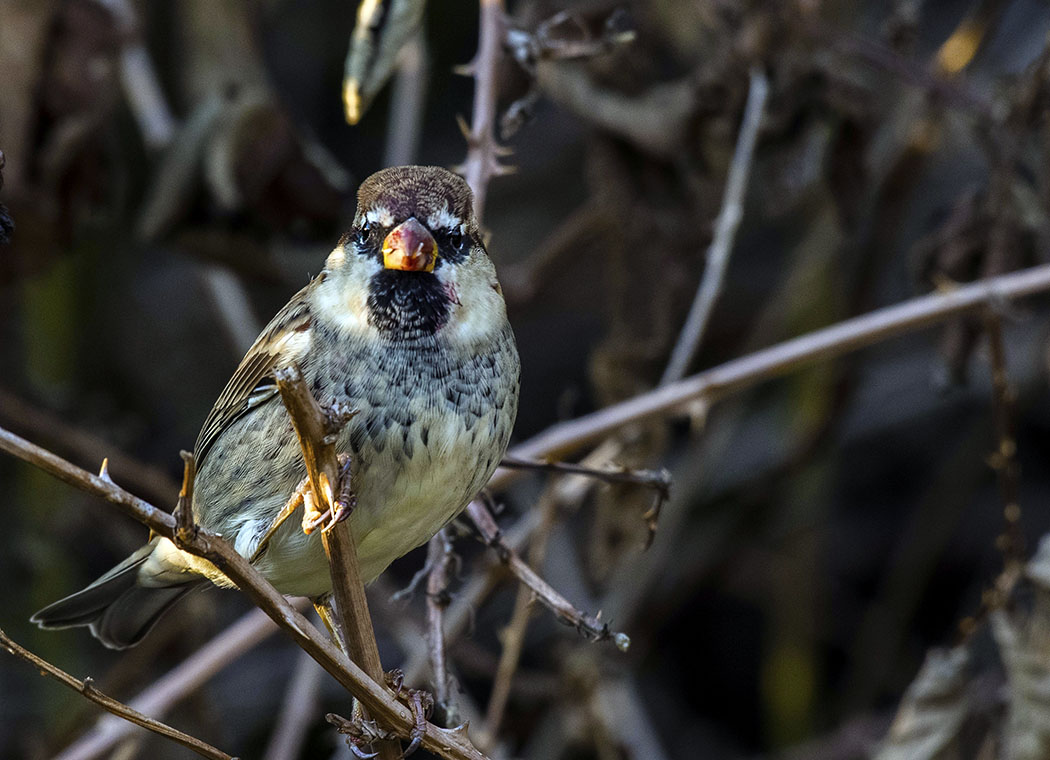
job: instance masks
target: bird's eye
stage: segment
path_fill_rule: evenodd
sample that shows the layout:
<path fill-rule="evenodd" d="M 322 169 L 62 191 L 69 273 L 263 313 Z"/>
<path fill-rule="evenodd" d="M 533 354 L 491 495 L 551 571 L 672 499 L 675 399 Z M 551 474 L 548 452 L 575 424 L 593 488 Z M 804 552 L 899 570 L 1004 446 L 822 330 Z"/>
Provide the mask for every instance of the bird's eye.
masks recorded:
<path fill-rule="evenodd" d="M 463 234 L 457 231 L 451 231 L 447 237 L 449 246 L 458 252 L 463 253 L 467 247 L 467 239 Z"/>
<path fill-rule="evenodd" d="M 373 227 L 372 223 L 369 221 L 365 221 L 358 227 L 354 236 L 356 243 L 363 245 L 368 239 Z"/>

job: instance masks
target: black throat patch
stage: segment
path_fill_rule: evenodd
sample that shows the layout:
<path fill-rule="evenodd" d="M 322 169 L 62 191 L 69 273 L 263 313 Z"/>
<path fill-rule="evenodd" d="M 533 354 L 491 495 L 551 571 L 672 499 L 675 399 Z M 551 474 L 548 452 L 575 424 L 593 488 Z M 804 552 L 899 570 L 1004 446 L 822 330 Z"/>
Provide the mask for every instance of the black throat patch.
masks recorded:
<path fill-rule="evenodd" d="M 450 300 L 444 287 L 434 274 L 427 272 L 416 272 L 385 269 L 374 274 L 369 282 L 368 311 L 368 323 L 378 330 L 392 337 L 407 339 L 434 335 L 447 321 L 449 316 Z"/>

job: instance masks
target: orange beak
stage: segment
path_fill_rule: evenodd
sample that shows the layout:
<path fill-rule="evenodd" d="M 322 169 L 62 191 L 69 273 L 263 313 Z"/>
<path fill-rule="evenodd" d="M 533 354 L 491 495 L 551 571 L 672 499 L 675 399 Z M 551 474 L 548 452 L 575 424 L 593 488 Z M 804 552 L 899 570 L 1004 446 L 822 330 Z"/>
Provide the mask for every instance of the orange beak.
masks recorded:
<path fill-rule="evenodd" d="M 386 236 L 382 248 L 384 268 L 406 271 L 433 271 L 437 256 L 437 244 L 431 233 L 413 217 L 399 225 Z"/>

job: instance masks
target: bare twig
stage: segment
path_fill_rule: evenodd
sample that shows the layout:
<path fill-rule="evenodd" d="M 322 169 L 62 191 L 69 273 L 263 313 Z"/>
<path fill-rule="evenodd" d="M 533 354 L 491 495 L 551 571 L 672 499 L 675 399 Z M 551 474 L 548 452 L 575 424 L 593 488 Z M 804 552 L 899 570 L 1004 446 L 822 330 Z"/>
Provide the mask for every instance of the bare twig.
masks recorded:
<path fill-rule="evenodd" d="M 643 516 L 648 531 L 646 549 L 650 546 L 655 536 L 659 517 L 663 504 L 670 496 L 672 481 L 670 474 L 665 468 L 655 470 L 619 468 L 615 469 L 600 469 L 582 464 L 528 460 L 519 458 L 512 455 L 506 455 L 501 462 L 502 467 L 533 470 L 572 475 L 579 475 L 610 483 L 621 483 L 638 485 L 654 489 L 656 494 L 653 504 Z M 598 461 L 591 453 L 587 458 L 592 461 Z"/>
<path fill-rule="evenodd" d="M 479 220 L 483 218 L 488 184 L 492 177 L 507 173 L 508 169 L 499 163 L 499 157 L 505 152 L 497 145 L 494 132 L 497 112 L 497 70 L 501 54 L 505 25 L 503 0 L 480 0 L 479 45 L 477 54 L 468 69 L 475 79 L 475 89 L 470 129 L 460 123 L 469 146 L 465 161 L 459 168 L 474 193 L 475 214 Z"/>
<path fill-rule="evenodd" d="M 1017 442 L 1013 430 L 1014 390 L 1010 387 L 1002 331 L 1002 319 L 993 311 L 989 311 L 986 318 L 993 392 L 993 404 L 996 432 L 996 450 L 989 461 L 996 473 L 1003 508 L 1004 530 L 998 541 L 999 547 L 1003 554 L 1004 566 L 1023 563 L 1025 550 L 1023 534 L 1020 529 L 1021 508 L 1019 501 L 1019 467 L 1016 457 Z"/>
<path fill-rule="evenodd" d="M 174 513 L 176 520 L 175 536 L 179 542 L 185 542 L 189 540 L 196 529 L 192 507 L 194 485 L 196 474 L 196 462 L 192 453 L 184 450 L 179 453 L 184 462 L 184 471 L 182 485 L 178 495 L 177 505 Z"/>
<path fill-rule="evenodd" d="M 146 146 L 152 149 L 162 149 L 172 140 L 177 126 L 176 121 L 166 100 L 145 44 L 135 9 L 129 0 L 96 0 L 113 14 L 123 39 L 120 62 L 122 83 L 129 107 L 138 124 Z"/>
<path fill-rule="evenodd" d="M 603 469 L 571 463 L 528 459 L 508 454 L 502 460 L 499 466 L 515 469 L 522 469 L 570 475 L 579 475 L 609 483 L 619 483 L 636 485 L 654 489 L 667 498 L 672 484 L 670 473 L 665 468 L 655 469 L 631 469 L 624 467 L 613 469 Z"/>
<path fill-rule="evenodd" d="M 244 592 L 346 689 L 356 696 L 377 720 L 403 738 L 409 738 L 414 727 L 414 717 L 409 709 L 395 700 L 390 692 L 372 679 L 322 634 L 301 614 L 253 567 L 222 538 L 204 529 L 198 529 L 189 543 L 183 544 L 182 548 L 211 562 Z M 0 427 L 0 449 L 40 468 L 75 487 L 106 499 L 127 515 L 151 528 L 158 535 L 173 539 L 175 530 L 174 517 L 133 495 L 111 482 L 84 470 Z M 464 729 L 442 729 L 427 722 L 422 746 L 443 757 L 464 760 L 481 760 L 485 756 L 471 745 Z"/>
<path fill-rule="evenodd" d="M 769 82 L 761 67 L 756 65 L 751 69 L 749 90 L 739 134 L 729 170 L 721 209 L 715 223 L 714 237 L 707 251 L 704 273 L 686 320 L 659 384 L 664 385 L 681 379 L 692 362 L 701 344 L 709 319 L 722 289 L 737 230 L 743 215 L 743 208 L 753 156 L 769 90 Z"/>
<path fill-rule="evenodd" d="M 427 611 L 427 623 L 426 636 L 433 672 L 436 703 L 444 711 L 446 722 L 457 723 L 457 711 L 452 700 L 446 656 L 445 639 L 443 626 L 444 614 L 450 602 L 448 589 L 457 560 L 450 536 L 443 528 L 429 541 L 427 560 L 428 567 L 426 603 Z"/>
<path fill-rule="evenodd" d="M 668 385 L 570 421 L 557 424 L 513 448 L 509 454 L 519 458 L 560 458 L 602 438 L 625 425 L 650 419 L 679 410 L 702 398 L 710 402 L 819 361 L 827 361 L 884 341 L 929 327 L 957 315 L 1050 290 L 1050 264 L 982 280 L 945 292 L 938 292 L 870 312 L 752 353 Z M 496 491 L 511 481 L 516 473 L 499 468 L 487 486 Z"/>
<path fill-rule="evenodd" d="M 158 718 L 242 655 L 278 630 L 273 621 L 260 609 L 251 611 L 199 649 L 128 702 L 129 706 L 140 712 Z M 111 751 L 114 746 L 139 730 L 136 726 L 107 714 L 101 718 L 95 726 L 53 759 L 56 760 L 92 760 Z M 300 610 L 307 606 L 306 599 L 294 599 L 291 603 Z"/>
<path fill-rule="evenodd" d="M 31 664 L 42 674 L 57 680 L 113 714 L 171 740 L 193 751 L 199 755 L 214 760 L 231 760 L 231 756 L 192 736 L 151 718 L 123 703 L 104 694 L 96 688 L 90 678 L 81 681 L 14 642 L 4 631 L 0 628 L 0 647 Z"/>
<path fill-rule="evenodd" d="M 300 371 L 296 367 L 280 369 L 275 376 L 282 399 L 298 436 L 311 487 L 320 512 L 331 512 L 333 523 L 321 533 L 330 566 L 336 613 L 334 623 L 351 659 L 360 665 L 373 681 L 382 682 L 384 677 L 359 568 L 355 544 L 347 521 L 337 518 L 341 508 L 337 503 L 335 493 L 340 486 L 341 476 L 334 445 L 335 435 L 355 413 L 348 409 L 333 410 L 326 414 L 314 399 Z M 395 759 L 401 754 L 395 746 L 381 743 L 378 747 L 380 757 Z"/>
<path fill-rule="evenodd" d="M 487 545 L 493 548 L 515 576 L 532 591 L 540 602 L 554 613 L 559 620 L 577 629 L 581 634 L 593 641 L 612 640 L 621 651 L 626 651 L 630 645 L 630 639 L 625 633 L 612 631 L 606 623 L 577 609 L 543 579 L 509 546 L 503 541 L 500 529 L 486 506 L 475 499 L 467 506 L 467 513 Z"/>

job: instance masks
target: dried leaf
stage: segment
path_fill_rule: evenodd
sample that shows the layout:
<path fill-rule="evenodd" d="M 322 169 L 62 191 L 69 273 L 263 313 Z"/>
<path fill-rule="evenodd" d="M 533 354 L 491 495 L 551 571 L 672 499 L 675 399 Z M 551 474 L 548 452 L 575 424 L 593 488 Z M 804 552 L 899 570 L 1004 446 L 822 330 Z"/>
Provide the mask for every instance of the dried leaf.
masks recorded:
<path fill-rule="evenodd" d="M 362 0 L 358 10 L 357 19 L 346 60 L 343 93 L 345 115 L 348 123 L 357 124 L 376 95 L 393 73 L 401 49 L 420 29 L 426 0 Z"/>
<path fill-rule="evenodd" d="M 968 688 L 969 678 L 965 671 L 969 662 L 969 655 L 965 649 L 957 647 L 950 650 L 934 649 L 929 652 L 921 670 L 906 692 L 887 737 L 875 756 L 875 760 L 932 760 L 946 757 L 946 752 L 958 734 L 969 709 Z"/>

